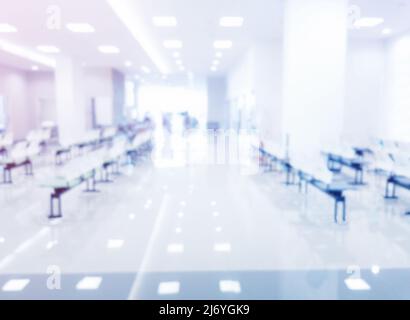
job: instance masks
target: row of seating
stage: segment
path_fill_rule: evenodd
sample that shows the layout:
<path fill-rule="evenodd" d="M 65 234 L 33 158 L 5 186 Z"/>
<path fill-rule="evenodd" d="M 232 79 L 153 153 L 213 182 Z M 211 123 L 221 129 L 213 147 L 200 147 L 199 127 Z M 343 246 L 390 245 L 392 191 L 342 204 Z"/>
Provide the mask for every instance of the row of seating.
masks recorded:
<path fill-rule="evenodd" d="M 306 159 L 306 157 L 302 157 L 298 160 L 294 155 L 291 161 L 280 148 L 269 143 L 260 145 L 259 150 L 263 163 L 266 167 L 266 158 L 268 163 L 269 168 L 272 169 L 272 163 L 277 163 L 283 168 L 286 173 L 286 184 L 295 184 L 298 177 L 300 190 L 305 182 L 307 191 L 307 184 L 312 185 L 331 196 L 335 199 L 335 221 L 337 221 L 338 209 L 339 205 L 342 204 L 343 216 L 343 220 L 346 221 L 346 208 L 344 192 L 351 189 L 355 189 L 354 186 L 364 185 L 364 171 L 371 170 L 386 177 L 385 198 L 393 200 L 398 198 L 396 192 L 397 186 L 410 191 L 410 143 L 404 142 L 380 140 L 375 139 L 370 143 L 359 145 L 346 146 L 337 148 L 322 150 L 322 155 L 324 155 L 327 161 L 327 170 L 320 165 L 314 165 L 321 163 L 320 159 Z M 336 182 L 335 177 L 332 173 L 340 173 L 343 167 L 349 168 L 355 171 L 354 179 L 352 183 L 340 177 Z"/>
<path fill-rule="evenodd" d="M 285 149 L 270 143 L 263 143 L 258 145 L 252 144 L 258 150 L 259 156 L 259 160 L 263 166 L 267 166 L 270 170 L 274 168 L 273 165 L 281 167 L 286 173 L 285 185 L 298 185 L 300 193 L 303 189 L 307 194 L 308 190 L 308 184 L 323 192 L 335 200 L 334 213 L 334 221 L 338 224 L 338 216 L 341 209 L 343 222 L 346 222 L 346 202 L 345 191 L 355 189 L 354 185 L 343 179 L 336 180 L 331 172 L 325 166 L 320 164 L 323 162 L 321 158 L 311 159 L 305 157 L 298 157 L 294 155 L 290 158 Z"/>
<path fill-rule="evenodd" d="M 65 162 L 71 159 L 75 150 L 77 150 L 79 154 L 83 154 L 85 149 L 95 149 L 104 145 L 111 143 L 117 134 L 117 130 L 114 126 L 100 130 L 98 129 L 89 131 L 80 139 L 67 145 L 61 145 L 56 149 L 55 154 L 55 162 L 57 165 L 61 165 Z"/>
<path fill-rule="evenodd" d="M 42 177 L 40 186 L 52 190 L 50 197 L 50 210 L 49 219 L 62 218 L 61 196 L 71 190 L 85 182 L 87 183 L 87 192 L 96 192 L 95 186 L 97 182 L 96 177 L 97 173 L 101 173 L 101 178 L 98 182 L 109 182 L 109 169 L 112 168 L 114 173 L 118 173 L 121 159 L 125 157 L 140 155 L 144 152 L 148 151 L 147 145 L 151 145 L 152 136 L 151 132 L 144 132 L 136 137 L 130 144 L 127 139 L 123 137 L 115 138 L 112 144 L 88 153 L 73 159 L 68 163 L 62 166 L 58 166 L 46 177 Z"/>
<path fill-rule="evenodd" d="M 21 167 L 25 167 L 25 171 L 26 175 L 33 175 L 33 162 L 34 158 L 40 154 L 41 148 L 40 143 L 37 141 L 30 142 L 26 141 L 21 141 L 11 147 L 7 154 L 0 159 L 0 165 L 3 169 L 3 183 L 7 184 L 11 184 L 13 182 L 12 175 L 12 170 Z"/>
<path fill-rule="evenodd" d="M 340 173 L 343 167 L 346 167 L 355 171 L 354 184 L 357 185 L 364 185 L 364 174 L 365 170 L 369 163 L 364 157 L 365 153 L 363 149 L 359 148 L 356 148 L 356 152 L 354 148 L 347 147 L 335 149 L 327 150 L 323 150 L 322 153 L 327 159 L 327 167 L 331 172 Z"/>

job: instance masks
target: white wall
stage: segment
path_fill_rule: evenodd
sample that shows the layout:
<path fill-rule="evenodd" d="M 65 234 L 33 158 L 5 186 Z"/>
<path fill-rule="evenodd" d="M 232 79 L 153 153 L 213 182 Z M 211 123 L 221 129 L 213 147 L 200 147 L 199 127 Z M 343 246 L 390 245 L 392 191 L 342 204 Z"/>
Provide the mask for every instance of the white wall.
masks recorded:
<path fill-rule="evenodd" d="M 226 99 L 226 77 L 209 77 L 207 81 L 208 95 L 208 123 L 217 123 L 221 129 L 225 129 L 229 128 L 229 106 Z"/>
<path fill-rule="evenodd" d="M 240 58 L 236 64 L 230 71 L 227 78 L 227 96 L 230 104 L 231 112 L 231 126 L 236 129 L 240 116 L 242 123 L 242 128 L 247 129 L 254 127 L 258 128 L 262 137 L 265 139 L 281 140 L 281 128 L 282 117 L 281 113 L 282 97 L 282 42 L 278 40 L 272 40 L 272 42 L 256 43 Z"/>
<path fill-rule="evenodd" d="M 30 123 L 31 111 L 28 106 L 27 89 L 28 88 L 26 72 L 5 66 L 0 66 L 0 95 L 5 96 L 6 109 L 8 121 L 8 127 L 7 129 L 13 132 L 15 139 L 24 139 L 30 128 Z"/>
<path fill-rule="evenodd" d="M 386 98 L 384 102 L 384 109 L 385 121 L 387 125 L 386 132 L 388 138 L 396 140 L 406 141 L 410 141 L 410 53 L 410 32 L 387 41 L 386 45 L 387 49 L 386 64 Z"/>
<path fill-rule="evenodd" d="M 56 108 L 54 78 L 54 72 L 27 72 L 28 86 L 28 107 L 31 111 L 30 127 L 35 128 L 39 128 L 44 121 L 51 121 L 55 123 L 57 122 Z"/>
<path fill-rule="evenodd" d="M 342 136 L 344 107 L 347 39 L 347 0 L 287 0 L 285 4 L 284 61 L 284 88 L 283 92 L 284 130 L 289 137 L 291 153 L 306 154 L 312 153 L 317 154 L 329 145 L 338 145 Z"/>
<path fill-rule="evenodd" d="M 380 40 L 350 39 L 348 46 L 347 62 L 346 83 L 346 93 L 344 117 L 343 136 L 346 141 L 358 143 L 364 143 L 368 142 L 369 138 L 383 136 L 385 129 L 385 120 L 383 114 L 384 84 L 385 60 L 385 49 L 384 42 Z"/>
<path fill-rule="evenodd" d="M 86 114 L 86 119 L 87 129 L 92 129 L 92 99 L 95 99 L 97 101 L 106 101 L 112 106 L 111 111 L 110 119 L 113 119 L 114 114 L 113 111 L 113 104 L 114 98 L 113 87 L 112 70 L 109 68 L 85 68 L 84 71 L 85 102 Z"/>

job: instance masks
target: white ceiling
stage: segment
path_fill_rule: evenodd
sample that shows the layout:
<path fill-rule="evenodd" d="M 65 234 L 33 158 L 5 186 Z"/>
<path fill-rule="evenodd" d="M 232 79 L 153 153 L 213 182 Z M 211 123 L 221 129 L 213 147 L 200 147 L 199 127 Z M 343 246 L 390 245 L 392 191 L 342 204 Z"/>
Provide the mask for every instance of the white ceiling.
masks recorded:
<path fill-rule="evenodd" d="M 19 32 L 10 34 L 0 34 L 0 38 L 33 50 L 39 45 L 53 45 L 59 47 L 63 53 L 74 57 L 89 66 L 113 67 L 132 74 L 141 73 L 141 65 L 148 66 L 151 70 L 158 71 L 157 65 L 162 64 L 170 72 L 175 73 L 179 72 L 172 54 L 175 51 L 163 48 L 163 41 L 169 39 L 183 40 L 184 47 L 180 50 L 181 58 L 187 70 L 196 74 L 209 74 L 212 61 L 215 55 L 212 45 L 215 40 L 232 40 L 234 44 L 233 48 L 223 52 L 219 73 L 227 71 L 238 58 L 254 41 L 268 41 L 282 35 L 282 22 L 283 0 L 12 0 L 0 0 L 0 22 L 15 25 Z M 385 23 L 381 26 L 370 29 L 352 30 L 350 34 L 355 37 L 381 38 L 381 30 L 386 27 L 392 28 L 395 34 L 410 29 L 410 0 L 352 0 L 351 4 L 360 6 L 362 16 L 376 16 L 385 18 Z M 48 30 L 46 9 L 50 5 L 57 5 L 61 8 L 63 29 L 59 30 Z M 65 30 L 64 25 L 70 22 L 86 22 L 91 24 L 97 29 L 95 34 L 75 34 Z M 243 28 L 223 28 L 218 25 L 218 19 L 223 16 L 243 16 L 245 20 Z M 30 70 L 33 63 L 11 56 L 0 51 L 0 63 Z M 178 20 L 178 26 L 174 28 L 163 28 L 153 27 L 152 16 L 175 16 Z M 117 55 L 103 55 L 96 50 L 99 45 L 116 45 L 122 52 Z M 133 62 L 133 68 L 125 68 L 124 63 L 127 59 Z M 141 41 L 141 36 L 149 45 L 149 51 Z M 113 8 L 126 10 L 121 13 Z"/>

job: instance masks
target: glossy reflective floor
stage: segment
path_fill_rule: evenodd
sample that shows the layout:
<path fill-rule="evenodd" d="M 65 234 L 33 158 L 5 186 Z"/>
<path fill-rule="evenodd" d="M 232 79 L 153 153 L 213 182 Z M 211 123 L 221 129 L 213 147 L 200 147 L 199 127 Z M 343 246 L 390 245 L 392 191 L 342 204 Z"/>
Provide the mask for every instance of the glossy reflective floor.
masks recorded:
<path fill-rule="evenodd" d="M 114 178 L 114 183 L 98 184 L 99 194 L 83 193 L 81 187 L 63 196 L 64 219 L 52 222 L 47 220 L 49 191 L 38 187 L 38 179 L 51 161 L 47 156 L 39 160 L 34 177 L 25 177 L 22 173 L 16 174 L 14 185 L 0 185 L 0 298 L 55 299 L 338 299 L 406 299 L 410 298 L 410 288 L 406 279 L 410 277 L 410 218 L 403 213 L 410 207 L 410 192 L 399 190 L 400 200 L 384 201 L 384 178 L 370 173 L 366 174 L 367 185 L 348 194 L 348 223 L 336 225 L 333 221 L 333 200 L 311 187 L 307 195 L 298 192 L 298 188 L 283 185 L 284 175 L 279 172 L 264 172 L 259 169 L 250 149 L 248 136 L 227 144 L 224 136 L 218 140 L 203 136 L 182 137 L 177 136 L 158 141 L 152 157 L 143 159 L 134 167 L 122 167 L 122 175 Z"/>

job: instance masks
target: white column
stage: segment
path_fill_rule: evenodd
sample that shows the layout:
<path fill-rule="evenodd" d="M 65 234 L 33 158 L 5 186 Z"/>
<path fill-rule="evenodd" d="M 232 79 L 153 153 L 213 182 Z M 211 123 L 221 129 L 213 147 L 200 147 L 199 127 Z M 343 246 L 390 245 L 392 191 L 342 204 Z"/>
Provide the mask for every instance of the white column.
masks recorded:
<path fill-rule="evenodd" d="M 325 146 L 339 144 L 342 132 L 345 89 L 345 78 L 347 35 L 347 18 L 348 0 L 287 0 L 285 4 L 284 37 L 284 102 L 283 112 L 284 132 L 289 135 L 291 153 L 316 153 Z"/>
<path fill-rule="evenodd" d="M 57 122 L 59 133 L 59 139 L 61 144 L 69 144 L 82 138 L 86 130 L 86 107 L 83 83 L 83 73 L 82 66 L 68 57 L 61 57 L 63 56 L 57 58 L 56 70 L 55 71 L 56 94 Z"/>

